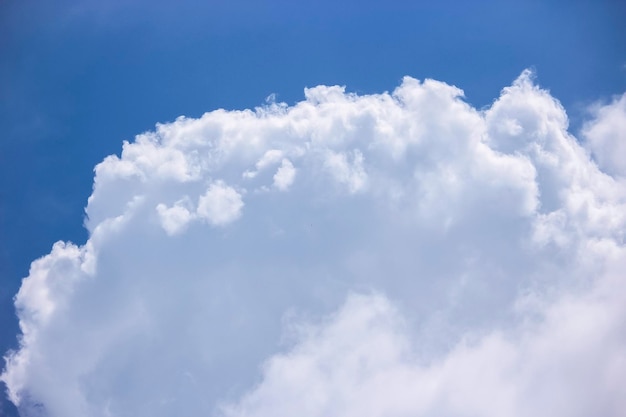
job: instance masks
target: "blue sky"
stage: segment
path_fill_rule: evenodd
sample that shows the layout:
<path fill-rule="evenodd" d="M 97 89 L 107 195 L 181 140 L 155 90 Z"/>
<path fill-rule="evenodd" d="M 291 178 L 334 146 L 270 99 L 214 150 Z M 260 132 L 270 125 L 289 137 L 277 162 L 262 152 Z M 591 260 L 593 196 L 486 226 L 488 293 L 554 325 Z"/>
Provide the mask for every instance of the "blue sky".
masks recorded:
<path fill-rule="evenodd" d="M 120 154 L 121 142 L 181 115 L 194 118 L 214 109 L 244 109 L 262 105 L 270 94 L 276 94 L 276 100 L 292 105 L 304 99 L 303 88 L 321 85 L 345 85 L 348 91 L 363 95 L 395 90 L 405 74 L 418 79 L 433 78 L 464 89 L 466 101 L 478 109 L 489 107 L 525 68 L 534 68 L 538 82 L 565 106 L 575 134 L 589 114 L 588 107 L 596 101 L 606 103 L 626 90 L 626 6 L 620 1 L 384 1 L 277 1 L 155 2 L 139 1 L 82 2 L 61 0 L 53 4 L 40 1 L 3 1 L 0 5 L 0 124 L 4 127 L 0 147 L 0 351 L 16 347 L 17 322 L 12 301 L 33 260 L 48 253 L 57 239 L 83 244 L 89 236 L 83 226 L 85 207 L 92 190 L 94 166 L 110 154 Z M 15 416 L 15 411 L 7 404 L 4 413 Z"/>

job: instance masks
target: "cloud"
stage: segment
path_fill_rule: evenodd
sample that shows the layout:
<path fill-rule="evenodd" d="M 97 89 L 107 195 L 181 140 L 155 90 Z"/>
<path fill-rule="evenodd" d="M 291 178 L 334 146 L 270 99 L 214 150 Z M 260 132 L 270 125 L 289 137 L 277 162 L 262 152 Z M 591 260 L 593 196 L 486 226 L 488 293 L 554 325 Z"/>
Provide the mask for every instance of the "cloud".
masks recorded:
<path fill-rule="evenodd" d="M 264 364 L 262 382 L 248 393 L 236 405 L 223 405 L 221 410 L 224 416 L 260 417 L 281 415 L 320 416 L 334 415 L 351 416 L 545 416 L 561 415 L 582 416 L 598 413 L 617 416 L 626 405 L 620 376 L 626 369 L 623 350 L 626 326 L 606 313 L 624 314 L 624 295 L 594 294 L 580 299 L 559 301 L 546 310 L 539 321 L 477 335 L 468 335 L 442 356 L 426 361 L 418 355 L 422 340 L 411 340 L 411 332 L 404 318 L 389 300 L 379 295 L 352 295 L 338 312 L 316 324 L 300 324 L 298 343 L 285 353 L 273 356 Z M 609 299 L 610 307 L 603 305 Z"/>
<path fill-rule="evenodd" d="M 194 217 L 193 213 L 185 206 L 189 204 L 187 200 L 183 199 L 178 201 L 171 207 L 167 207 L 166 205 L 161 203 L 155 207 L 161 221 L 161 225 L 166 232 L 170 235 L 174 235 L 184 231 L 187 225 Z"/>
<path fill-rule="evenodd" d="M 243 205 L 242 196 L 234 189 L 226 185 L 221 181 L 216 181 L 210 185 L 206 193 L 199 198 L 197 213 L 199 217 L 207 220 L 209 224 L 217 226 L 222 226 L 234 221 L 240 216 Z"/>
<path fill-rule="evenodd" d="M 344 153 L 340 153 L 328 152 L 326 159 L 326 167 L 337 182 L 345 185 L 351 193 L 357 192 L 361 190 L 366 186 L 367 180 L 367 175 L 363 167 L 363 154 L 358 150 L 353 150 L 351 157 L 352 161 L 349 163 L 349 157 Z"/>
<path fill-rule="evenodd" d="M 295 180 L 296 170 L 291 162 L 287 159 L 283 159 L 280 166 L 273 177 L 275 187 L 282 191 L 286 191 L 292 184 Z"/>
<path fill-rule="evenodd" d="M 596 106 L 592 111 L 595 117 L 585 125 L 583 129 L 583 135 L 586 139 L 586 143 L 601 168 L 611 174 L 626 177 L 626 159 L 622 156 L 626 154 L 626 94 L 614 99 L 610 104 Z"/>
<path fill-rule="evenodd" d="M 488 109 L 477 110 L 464 101 L 462 90 L 439 81 L 407 78 L 391 93 L 358 96 L 336 86 L 305 89 L 305 100 L 292 106 L 272 102 L 253 110 L 208 112 L 198 119 L 180 118 L 141 135 L 96 167 L 93 192 L 86 208 L 89 239 L 83 246 L 59 241 L 48 255 L 34 262 L 15 299 L 22 333 L 19 350 L 8 353 L 2 379 L 23 416 L 113 416 L 220 415 L 224 416 L 329 415 L 481 415 L 490 416 L 595 415 L 618 416 L 624 405 L 626 271 L 626 186 L 618 167 L 601 161 L 615 149 L 624 115 L 620 99 L 596 112 L 584 131 L 584 145 L 569 132 L 565 109 L 525 71 Z"/>

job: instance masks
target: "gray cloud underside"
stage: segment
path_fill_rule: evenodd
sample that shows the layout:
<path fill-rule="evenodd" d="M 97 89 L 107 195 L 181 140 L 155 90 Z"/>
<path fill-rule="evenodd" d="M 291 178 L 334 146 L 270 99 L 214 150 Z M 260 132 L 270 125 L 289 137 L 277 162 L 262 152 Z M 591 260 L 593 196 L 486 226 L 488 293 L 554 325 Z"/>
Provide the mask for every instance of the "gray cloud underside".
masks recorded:
<path fill-rule="evenodd" d="M 625 159 L 626 97 L 595 108 L 579 139 L 569 134 L 567 115 L 557 100 L 535 85 L 527 70 L 485 111 L 466 104 L 459 89 L 437 81 L 406 78 L 393 93 L 357 96 L 337 86 L 305 89 L 305 100 L 291 107 L 278 103 L 243 111 L 213 111 L 197 119 L 180 118 L 124 144 L 121 156 L 109 156 L 95 168 L 94 189 L 86 208 L 89 239 L 83 246 L 58 241 L 49 255 L 35 261 L 15 300 L 23 335 L 18 352 L 8 352 L 2 378 L 22 416 L 303 416 L 619 416 L 626 408 L 626 258 L 626 170 Z"/>

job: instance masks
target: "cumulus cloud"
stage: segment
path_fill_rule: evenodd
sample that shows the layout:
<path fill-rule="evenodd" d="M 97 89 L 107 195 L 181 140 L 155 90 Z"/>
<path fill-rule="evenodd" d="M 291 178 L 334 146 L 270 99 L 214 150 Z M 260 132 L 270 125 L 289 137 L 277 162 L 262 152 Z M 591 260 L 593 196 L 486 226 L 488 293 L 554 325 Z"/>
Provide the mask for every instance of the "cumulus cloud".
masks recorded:
<path fill-rule="evenodd" d="M 164 203 L 159 203 L 156 207 L 157 212 L 159 215 L 163 229 L 170 235 L 174 235 L 184 230 L 189 222 L 194 216 L 186 206 L 190 203 L 183 199 L 176 202 L 172 207 L 167 207 Z"/>
<path fill-rule="evenodd" d="M 243 205 L 242 196 L 234 189 L 226 185 L 221 181 L 216 181 L 210 185 L 208 189 L 204 195 L 200 196 L 198 204 L 197 213 L 199 217 L 207 220 L 210 224 L 219 226 L 225 225 L 235 220 L 240 216 Z"/>
<path fill-rule="evenodd" d="M 278 169 L 273 177 L 275 187 L 282 191 L 286 191 L 291 185 L 294 181 L 296 173 L 296 170 L 291 162 L 287 159 L 283 159 L 281 165 Z"/>
<path fill-rule="evenodd" d="M 361 152 L 356 150 L 352 153 L 351 162 L 345 153 L 328 152 L 326 159 L 326 166 L 338 183 L 344 184 L 351 193 L 357 192 L 365 187 L 367 179 L 367 175 L 364 170 L 363 165 L 363 156 Z"/>
<path fill-rule="evenodd" d="M 583 127 L 583 135 L 587 140 L 587 144 L 601 168 L 611 174 L 626 177 L 626 138 L 626 94 L 614 99 L 610 104 L 594 106 L 592 110 L 595 117 Z"/>
<path fill-rule="evenodd" d="M 607 294 L 594 294 L 575 300 L 562 300 L 546 310 L 540 321 L 476 335 L 467 335 L 441 357 L 427 361 L 418 355 L 422 340 L 411 340 L 406 321 L 390 301 L 378 295 L 351 296 L 337 313 L 316 324 L 301 324 L 298 343 L 287 352 L 272 357 L 264 365 L 262 382 L 234 405 L 223 405 L 221 410 L 224 416 L 260 417 L 281 415 L 320 416 L 336 415 L 347 416 L 555 416 L 619 415 L 626 405 L 620 376 L 626 369 L 623 347 L 626 342 L 626 325 L 610 318 L 608 314 L 624 314 L 624 294 L 612 299 L 609 311 L 603 305 Z"/>
<path fill-rule="evenodd" d="M 462 90 L 442 82 L 407 78 L 391 93 L 358 96 L 336 86 L 305 89 L 305 100 L 292 106 L 271 102 L 254 110 L 209 112 L 197 119 L 181 118 L 143 134 L 98 165 L 86 211 L 89 240 L 83 245 L 58 242 L 47 256 L 35 261 L 15 300 L 22 333 L 19 350 L 8 353 L 2 379 L 23 416 L 167 416 L 171 415 L 262 416 L 292 415 L 313 416 L 474 416 L 617 416 L 625 409 L 626 269 L 626 186 L 617 153 L 626 116 L 621 98 L 596 110 L 579 140 L 569 132 L 565 109 L 525 71 L 488 109 L 477 110 L 464 101 Z"/>

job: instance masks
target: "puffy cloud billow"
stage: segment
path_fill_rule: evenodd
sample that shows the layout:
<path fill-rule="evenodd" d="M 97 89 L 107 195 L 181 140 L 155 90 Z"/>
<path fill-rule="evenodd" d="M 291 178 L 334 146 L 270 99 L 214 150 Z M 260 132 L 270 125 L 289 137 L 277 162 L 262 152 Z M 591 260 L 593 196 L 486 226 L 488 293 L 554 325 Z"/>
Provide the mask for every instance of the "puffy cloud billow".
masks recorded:
<path fill-rule="evenodd" d="M 124 144 L 121 156 L 109 156 L 95 168 L 94 188 L 86 209 L 89 239 L 83 246 L 59 241 L 46 256 L 33 262 L 15 301 L 22 333 L 18 351 L 7 353 L 2 379 L 22 416 L 76 417 L 169 416 L 269 417 L 284 416 L 521 416 L 622 416 L 626 407 L 626 196 L 625 155 L 626 95 L 596 109 L 578 139 L 568 132 L 568 116 L 555 98 L 535 84 L 527 70 L 489 108 L 477 110 L 464 101 L 462 90 L 439 81 L 407 78 L 391 93 L 358 96 L 336 86 L 305 89 L 305 100 L 292 106 L 274 102 L 254 110 L 209 112 L 197 119 L 182 117 Z"/>

